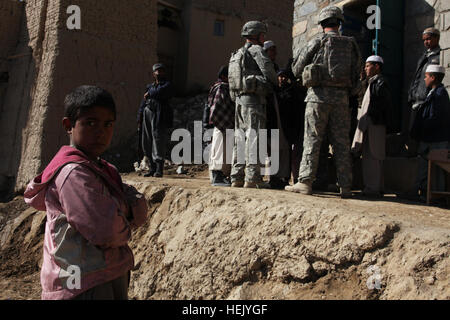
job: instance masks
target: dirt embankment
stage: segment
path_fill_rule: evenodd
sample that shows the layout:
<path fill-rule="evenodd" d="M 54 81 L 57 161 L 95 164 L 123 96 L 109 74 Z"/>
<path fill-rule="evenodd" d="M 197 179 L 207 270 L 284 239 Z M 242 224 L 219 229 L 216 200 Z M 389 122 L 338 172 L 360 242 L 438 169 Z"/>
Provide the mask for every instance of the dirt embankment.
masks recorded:
<path fill-rule="evenodd" d="M 149 222 L 134 233 L 131 246 L 135 254 L 136 267 L 133 272 L 129 293 L 133 299 L 450 299 L 450 211 L 413 204 L 397 203 L 391 197 L 381 201 L 343 200 L 331 195 L 305 196 L 281 191 L 209 187 L 205 174 L 192 180 L 171 176 L 163 179 L 139 177 L 135 174 L 124 175 L 124 180 L 134 185 L 145 194 L 149 204 Z M 44 219 L 42 214 L 21 206 L 19 215 L 2 219 L 0 230 L 1 247 L 0 256 L 0 284 L 5 289 L 0 292 L 1 299 L 36 299 L 40 297 L 39 274 Z M 8 203 L 1 208 L 2 218 L 8 210 Z M 16 204 L 24 200 L 16 199 Z"/>

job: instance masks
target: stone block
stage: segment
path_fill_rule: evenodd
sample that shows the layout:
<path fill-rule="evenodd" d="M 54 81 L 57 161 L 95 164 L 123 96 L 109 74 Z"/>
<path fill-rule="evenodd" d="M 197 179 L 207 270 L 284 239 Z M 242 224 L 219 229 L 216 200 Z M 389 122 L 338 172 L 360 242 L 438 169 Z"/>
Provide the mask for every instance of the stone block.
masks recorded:
<path fill-rule="evenodd" d="M 321 27 L 314 27 L 316 28 L 311 28 L 309 31 L 307 36 L 308 40 L 312 38 L 316 35 L 321 32 Z"/>
<path fill-rule="evenodd" d="M 445 49 L 441 51 L 441 65 L 447 68 L 450 68 L 450 49 Z"/>
<path fill-rule="evenodd" d="M 297 6 L 296 13 L 295 15 L 294 13 L 294 17 L 296 16 L 299 18 L 310 14 L 316 11 L 317 11 L 317 6 L 315 2 L 309 2 L 305 4 L 298 7 Z"/>
<path fill-rule="evenodd" d="M 446 75 L 443 80 L 443 82 L 444 86 L 448 89 L 450 86 L 450 69 L 448 66 L 446 69 Z"/>
<path fill-rule="evenodd" d="M 306 20 L 299 22 L 294 25 L 293 30 L 292 36 L 295 37 L 301 34 L 305 33 L 307 27 L 308 21 Z"/>
<path fill-rule="evenodd" d="M 295 0 L 294 5 L 295 8 L 300 7 L 302 4 L 303 6 L 303 4 L 305 0 Z"/>
<path fill-rule="evenodd" d="M 444 11 L 450 10 L 450 1 L 442 0 L 440 2 L 440 8 L 441 12 Z"/>
<path fill-rule="evenodd" d="M 442 31 L 446 31 L 450 30 L 450 12 L 446 12 L 441 14 L 440 25 L 440 30 Z"/>
<path fill-rule="evenodd" d="M 441 31 L 440 44 L 441 48 L 444 49 L 449 49 L 450 47 L 450 31 L 443 31 L 442 33 Z"/>

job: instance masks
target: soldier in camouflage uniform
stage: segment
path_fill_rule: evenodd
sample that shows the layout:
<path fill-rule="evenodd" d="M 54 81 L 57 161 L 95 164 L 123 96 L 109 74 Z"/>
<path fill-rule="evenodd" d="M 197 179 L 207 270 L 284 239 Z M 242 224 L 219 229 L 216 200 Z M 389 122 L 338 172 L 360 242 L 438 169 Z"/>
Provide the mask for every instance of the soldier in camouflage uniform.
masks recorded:
<path fill-rule="evenodd" d="M 357 44 L 353 39 L 349 39 L 349 46 L 353 47 L 347 51 L 352 53 L 343 59 L 350 59 L 351 67 L 351 87 L 339 87 L 327 85 L 311 86 L 308 90 L 306 101 L 304 144 L 304 149 L 300 169 L 298 183 L 293 186 L 287 186 L 284 190 L 305 194 L 312 194 L 312 184 L 315 179 L 319 160 L 320 149 L 323 138 L 328 131 L 329 140 L 332 145 L 336 163 L 338 183 L 341 189 L 341 197 L 346 198 L 351 196 L 352 175 L 349 137 L 350 121 L 349 96 L 354 96 L 361 90 L 359 78 L 362 66 L 361 57 Z M 319 22 L 323 28 L 324 32 L 313 39 L 302 49 L 292 65 L 294 74 L 297 78 L 301 77 L 306 66 L 317 62 L 326 63 L 320 55 L 324 55 L 323 44 L 327 37 L 340 36 L 339 31 L 340 23 L 344 21 L 342 11 L 337 7 L 331 6 L 323 9 L 319 15 Z"/>
<path fill-rule="evenodd" d="M 235 143 L 233 151 L 233 164 L 231 174 L 232 187 L 240 187 L 253 188 L 268 187 L 262 180 L 260 170 L 260 159 L 258 159 L 259 139 L 259 129 L 266 129 L 266 96 L 273 90 L 277 83 L 277 76 L 272 62 L 267 55 L 262 46 L 263 46 L 267 29 L 266 25 L 258 21 L 251 21 L 244 24 L 241 35 L 246 38 L 246 44 L 240 49 L 244 53 L 241 67 L 243 87 L 242 90 L 237 91 L 234 98 L 236 103 L 235 124 Z M 245 162 L 241 161 L 238 147 L 245 145 Z M 248 134 L 248 129 L 254 129 L 254 134 Z M 230 73 L 232 69 L 230 61 Z M 230 78 L 234 76 L 229 73 Z"/>

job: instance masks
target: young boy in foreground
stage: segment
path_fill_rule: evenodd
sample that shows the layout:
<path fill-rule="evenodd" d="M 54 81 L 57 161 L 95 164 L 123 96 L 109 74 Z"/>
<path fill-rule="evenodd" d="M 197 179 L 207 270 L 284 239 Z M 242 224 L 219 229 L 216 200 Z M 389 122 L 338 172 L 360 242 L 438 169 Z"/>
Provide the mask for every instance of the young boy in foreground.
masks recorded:
<path fill-rule="evenodd" d="M 127 298 L 130 271 L 134 266 L 133 254 L 127 243 L 131 236 L 131 229 L 145 223 L 147 214 L 147 205 L 145 199 L 134 187 L 124 184 L 116 168 L 99 157 L 108 147 L 111 142 L 116 114 L 115 106 L 112 96 L 103 89 L 93 86 L 80 86 L 65 97 L 65 115 L 62 122 L 64 128 L 70 137 L 70 146 L 63 146 L 43 172 L 31 181 L 24 194 L 25 201 L 36 209 L 47 212 L 41 275 L 42 299 L 77 299 L 88 300 L 105 299 L 110 300 Z"/>

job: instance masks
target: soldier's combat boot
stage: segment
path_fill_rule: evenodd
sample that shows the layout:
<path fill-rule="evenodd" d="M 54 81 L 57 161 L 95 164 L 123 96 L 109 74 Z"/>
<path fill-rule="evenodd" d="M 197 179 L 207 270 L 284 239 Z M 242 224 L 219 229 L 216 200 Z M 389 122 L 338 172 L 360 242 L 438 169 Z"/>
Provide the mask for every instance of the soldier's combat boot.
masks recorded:
<path fill-rule="evenodd" d="M 266 189 L 271 189 L 270 184 L 267 184 L 269 183 L 263 181 L 259 182 L 248 182 L 246 181 L 244 185 L 244 188 L 249 188 Z"/>
<path fill-rule="evenodd" d="M 299 182 L 292 186 L 286 186 L 285 189 L 286 191 L 304 194 L 307 195 L 311 195 L 312 193 L 312 182 L 309 180 L 307 180 L 303 182 Z"/>
<path fill-rule="evenodd" d="M 341 188 L 340 190 L 340 194 L 342 199 L 347 199 L 352 197 L 353 195 L 350 188 L 346 187 L 345 188 Z"/>
<path fill-rule="evenodd" d="M 244 182 L 242 181 L 234 181 L 233 183 L 232 181 L 231 187 L 236 188 L 242 188 L 244 186 Z"/>

